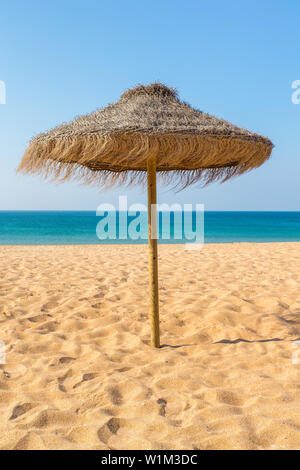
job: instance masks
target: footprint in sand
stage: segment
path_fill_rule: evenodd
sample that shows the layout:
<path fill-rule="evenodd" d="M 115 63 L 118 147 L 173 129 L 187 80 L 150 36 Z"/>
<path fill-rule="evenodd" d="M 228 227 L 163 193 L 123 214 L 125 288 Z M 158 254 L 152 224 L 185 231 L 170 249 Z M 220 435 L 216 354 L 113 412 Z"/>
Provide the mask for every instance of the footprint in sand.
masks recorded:
<path fill-rule="evenodd" d="M 55 308 L 59 305 L 58 304 L 56 301 L 52 301 L 48 302 L 42 305 L 41 310 L 43 312 L 54 309 Z"/>
<path fill-rule="evenodd" d="M 123 400 L 123 398 L 120 392 L 117 387 L 113 387 L 109 389 L 108 392 L 110 396 L 111 402 L 115 405 L 121 405 Z"/>
<path fill-rule="evenodd" d="M 165 399 L 161 398 L 157 400 L 157 402 L 160 406 L 159 413 L 159 415 L 165 417 L 166 411 L 167 401 Z"/>
<path fill-rule="evenodd" d="M 41 334 L 46 334 L 50 333 L 55 332 L 58 326 L 58 322 L 54 321 L 49 321 L 51 322 L 47 322 L 38 326 L 38 332 Z"/>
<path fill-rule="evenodd" d="M 74 389 L 80 386 L 82 383 L 87 381 L 92 380 L 96 377 L 97 377 L 97 374 L 95 373 L 85 373 L 87 374 L 83 374 L 82 379 L 82 380 L 74 385 L 73 388 Z"/>
<path fill-rule="evenodd" d="M 18 405 L 13 408 L 12 414 L 9 419 L 9 420 L 13 420 L 24 414 L 33 408 L 35 406 L 31 403 L 23 403 L 22 405 Z"/>
<path fill-rule="evenodd" d="M 76 359 L 71 357 L 65 356 L 64 356 L 60 358 L 59 361 L 60 364 L 67 364 L 74 360 L 76 360 Z"/>
<path fill-rule="evenodd" d="M 27 318 L 30 322 L 37 323 L 45 321 L 47 321 L 51 315 L 47 314 L 39 314 L 41 315 L 37 315 L 30 317 Z"/>
<path fill-rule="evenodd" d="M 117 433 L 120 428 L 121 424 L 121 420 L 117 418 L 112 418 L 106 422 L 105 425 L 100 428 L 97 433 L 100 441 L 106 444 L 112 435 L 117 434 Z"/>

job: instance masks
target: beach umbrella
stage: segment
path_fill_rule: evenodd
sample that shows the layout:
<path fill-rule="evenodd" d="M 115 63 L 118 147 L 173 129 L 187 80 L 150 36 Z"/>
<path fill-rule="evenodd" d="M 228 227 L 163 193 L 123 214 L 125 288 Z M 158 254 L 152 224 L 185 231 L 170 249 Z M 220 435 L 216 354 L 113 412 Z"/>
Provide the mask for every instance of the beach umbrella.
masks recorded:
<path fill-rule="evenodd" d="M 167 184 L 173 183 L 181 188 L 197 182 L 207 184 L 218 180 L 225 181 L 259 166 L 270 156 L 273 146 L 269 139 L 234 125 L 224 120 L 202 112 L 179 100 L 176 90 L 159 83 L 154 83 L 147 86 L 140 85 L 123 93 L 118 101 L 92 113 L 78 117 L 69 123 L 65 123 L 32 139 L 25 153 L 18 169 L 26 173 L 42 173 L 46 176 L 63 181 L 74 178 L 103 187 L 107 187 L 114 184 L 131 184 L 147 182 L 148 196 L 149 269 L 150 289 L 151 344 L 156 347 L 160 347 L 159 326 L 158 270 L 156 227 L 156 174 L 158 173 Z"/>

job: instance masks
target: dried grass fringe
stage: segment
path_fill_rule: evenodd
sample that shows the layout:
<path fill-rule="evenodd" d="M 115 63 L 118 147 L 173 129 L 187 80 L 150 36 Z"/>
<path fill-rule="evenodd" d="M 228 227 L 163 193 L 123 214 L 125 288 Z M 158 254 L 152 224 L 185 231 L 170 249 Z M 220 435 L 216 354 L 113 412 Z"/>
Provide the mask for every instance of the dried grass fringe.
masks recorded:
<path fill-rule="evenodd" d="M 155 154 L 157 159 L 157 171 L 163 182 L 180 190 L 196 182 L 203 186 L 216 181 L 224 182 L 233 177 L 244 173 L 263 164 L 270 156 L 272 149 L 272 145 L 268 145 L 263 141 L 244 136 L 197 135 L 176 133 L 172 134 L 149 135 L 135 132 L 135 133 L 112 134 L 101 136 L 94 134 L 59 138 L 49 138 L 45 139 L 38 137 L 32 140 L 25 153 L 17 171 L 34 174 L 43 174 L 45 178 L 61 182 L 74 179 L 80 181 L 84 184 L 91 184 L 104 189 L 118 185 L 145 184 L 147 177 L 147 159 Z"/>

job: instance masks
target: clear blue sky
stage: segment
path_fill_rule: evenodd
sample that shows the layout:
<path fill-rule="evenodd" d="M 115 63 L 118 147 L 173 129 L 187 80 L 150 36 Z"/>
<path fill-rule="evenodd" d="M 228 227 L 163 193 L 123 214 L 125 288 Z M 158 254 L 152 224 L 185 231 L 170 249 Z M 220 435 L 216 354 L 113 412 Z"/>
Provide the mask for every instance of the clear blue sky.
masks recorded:
<path fill-rule="evenodd" d="M 177 88 L 181 98 L 198 108 L 229 120 L 238 125 L 268 136 L 276 146 L 271 159 L 262 167 L 248 174 L 221 185 L 216 183 L 205 189 L 193 187 L 176 194 L 159 187 L 159 202 L 182 202 L 204 203 L 207 210 L 300 210 L 300 105 L 291 104 L 292 82 L 300 78 L 299 56 L 300 32 L 300 0 L 227 1 L 175 0 L 51 0 L 11 0 L 1 4 L 0 21 L 0 79 L 6 83 L 7 90 L 6 105 L 0 104 L 0 209 L 14 210 L 47 209 L 94 210 L 100 202 L 116 202 L 118 194 L 128 194 L 130 202 L 145 202 L 145 195 L 142 189 L 120 189 L 102 193 L 93 188 L 79 186 L 75 183 L 57 185 L 45 182 L 39 177 L 16 175 L 15 170 L 31 137 L 79 114 L 89 112 L 116 100 L 125 88 L 158 80 Z"/>

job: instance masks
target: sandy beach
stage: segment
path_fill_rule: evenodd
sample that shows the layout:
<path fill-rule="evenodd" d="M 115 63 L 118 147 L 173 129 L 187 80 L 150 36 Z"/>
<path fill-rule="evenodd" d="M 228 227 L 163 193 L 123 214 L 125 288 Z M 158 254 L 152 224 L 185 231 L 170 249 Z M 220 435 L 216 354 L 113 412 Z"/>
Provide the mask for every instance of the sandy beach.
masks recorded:
<path fill-rule="evenodd" d="M 183 246 L 159 245 L 160 316 L 162 349 L 149 347 L 148 294 L 148 246 L 0 246 L 0 339 L 6 344 L 6 363 L 0 366 L 0 449 L 300 449 L 300 351 L 298 365 L 296 360 L 297 346 L 292 342 L 300 337 L 300 243 L 244 244 L 206 244 L 201 251 L 186 251 Z"/>

